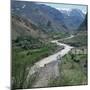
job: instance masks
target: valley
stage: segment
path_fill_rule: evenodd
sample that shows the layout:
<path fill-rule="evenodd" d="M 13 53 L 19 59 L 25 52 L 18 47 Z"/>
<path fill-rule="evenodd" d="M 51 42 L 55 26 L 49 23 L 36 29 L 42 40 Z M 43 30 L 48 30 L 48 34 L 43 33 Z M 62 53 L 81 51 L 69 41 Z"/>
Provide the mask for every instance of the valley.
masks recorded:
<path fill-rule="evenodd" d="M 38 88 L 43 87 L 52 87 L 80 85 L 87 85 L 87 66 L 88 68 L 87 61 L 88 54 L 87 51 L 88 50 L 87 43 L 88 34 L 87 27 L 87 12 L 86 14 L 82 12 L 83 11 L 76 8 L 77 9 L 72 9 L 68 11 L 64 10 L 59 10 L 53 7 L 46 4 L 47 3 L 42 3 L 23 1 L 12 1 L 11 4 L 11 34 L 12 48 L 11 52 L 12 58 L 12 73 L 11 71 L 12 80 L 11 84 L 13 90 L 18 89 Z"/>

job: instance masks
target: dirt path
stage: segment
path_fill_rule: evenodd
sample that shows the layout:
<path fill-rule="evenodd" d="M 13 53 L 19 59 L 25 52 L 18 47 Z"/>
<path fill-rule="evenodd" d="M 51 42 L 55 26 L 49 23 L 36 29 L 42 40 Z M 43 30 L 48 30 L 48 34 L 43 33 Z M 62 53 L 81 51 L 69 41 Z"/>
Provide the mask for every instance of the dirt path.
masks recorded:
<path fill-rule="evenodd" d="M 36 63 L 35 64 L 32 68 L 31 66 L 31 68 L 28 75 L 27 80 L 29 79 L 30 75 L 32 75 L 36 72 L 40 73 L 39 74 L 37 77 L 37 79 L 33 85 L 31 86 L 34 87 L 46 87 L 48 84 L 48 80 L 50 80 L 50 78 L 54 78 L 58 76 L 59 75 L 58 62 L 58 56 L 60 58 L 61 57 L 68 53 L 73 47 L 70 46 L 66 44 L 58 42 L 58 40 L 54 40 L 50 42 L 55 43 L 60 46 L 64 46 L 64 49 L 59 51 L 60 52 L 58 52 L 43 59 Z M 71 37 L 67 37 L 70 38 L 74 36 L 69 36 Z"/>
<path fill-rule="evenodd" d="M 56 61 L 54 61 L 48 64 L 44 67 L 42 67 L 39 71 L 39 76 L 37 78 L 36 82 L 34 83 L 32 87 L 47 87 L 48 85 L 48 81 L 52 78 L 54 78 L 58 76 L 59 74 L 58 62 Z"/>

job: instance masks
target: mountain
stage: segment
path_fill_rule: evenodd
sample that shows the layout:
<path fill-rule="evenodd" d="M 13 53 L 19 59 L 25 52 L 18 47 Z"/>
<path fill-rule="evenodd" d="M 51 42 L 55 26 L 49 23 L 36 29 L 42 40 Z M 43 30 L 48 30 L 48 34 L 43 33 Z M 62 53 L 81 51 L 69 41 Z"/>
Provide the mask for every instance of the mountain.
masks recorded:
<path fill-rule="evenodd" d="M 83 21 L 85 17 L 84 13 L 80 10 L 78 9 L 74 9 L 64 10 L 60 9 L 62 10 L 58 10 L 63 14 L 64 18 L 63 21 L 66 27 L 70 30 L 77 30 L 77 29 Z"/>
<path fill-rule="evenodd" d="M 42 30 L 48 33 L 55 32 L 63 32 L 67 31 L 67 28 L 64 24 L 63 20 L 64 18 L 62 13 L 56 9 L 46 5 L 33 2 L 30 2 L 26 1 L 28 2 L 22 1 L 12 1 L 11 5 L 12 11 L 12 13 L 14 13 L 18 15 L 28 19 L 28 20 L 30 19 L 33 23 L 41 28 L 42 28 Z"/>
<path fill-rule="evenodd" d="M 75 30 L 77 30 L 79 26 L 80 26 L 83 21 L 85 17 L 85 16 L 81 10 L 77 9 L 63 10 L 59 10 L 55 8 L 51 7 L 50 6 L 35 2 L 23 1 L 12 1 L 11 4 L 11 8 L 12 12 L 11 10 L 12 13 L 27 19 L 28 20 L 32 21 L 33 23 L 34 24 L 39 27 L 42 31 L 48 34 L 61 32 L 61 33 L 63 32 L 67 32 Z"/>
<path fill-rule="evenodd" d="M 29 20 L 25 19 L 20 16 L 13 14 L 12 15 L 12 20 L 11 18 L 12 24 L 12 40 L 15 40 L 19 37 L 32 36 L 30 37 L 37 38 L 46 39 L 48 37 L 45 33 L 45 31 L 44 33 L 41 29 L 40 31 L 40 28 L 39 28 Z"/>
<path fill-rule="evenodd" d="M 79 31 L 86 31 L 87 29 L 87 13 L 84 20 L 85 21 L 83 21 L 78 30 Z"/>

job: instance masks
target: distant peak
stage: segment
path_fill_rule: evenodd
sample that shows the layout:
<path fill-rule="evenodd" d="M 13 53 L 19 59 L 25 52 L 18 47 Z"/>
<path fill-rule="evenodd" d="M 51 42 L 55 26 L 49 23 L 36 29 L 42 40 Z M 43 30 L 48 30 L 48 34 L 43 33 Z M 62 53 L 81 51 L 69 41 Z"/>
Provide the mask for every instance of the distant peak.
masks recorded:
<path fill-rule="evenodd" d="M 71 9 L 69 8 L 56 8 L 56 9 L 61 11 L 62 10 L 67 11 L 71 11 Z"/>

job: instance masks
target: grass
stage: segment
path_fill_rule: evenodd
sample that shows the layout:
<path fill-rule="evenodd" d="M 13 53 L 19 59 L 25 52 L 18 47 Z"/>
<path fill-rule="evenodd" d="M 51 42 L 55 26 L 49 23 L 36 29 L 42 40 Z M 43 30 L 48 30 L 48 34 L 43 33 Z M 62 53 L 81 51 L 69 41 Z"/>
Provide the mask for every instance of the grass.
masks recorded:
<path fill-rule="evenodd" d="M 60 76 L 55 79 L 51 79 L 49 83 L 49 86 L 65 86 L 80 85 L 86 85 L 87 83 L 87 54 L 81 54 L 75 55 L 77 54 L 71 54 L 71 51 L 70 53 L 66 55 L 63 57 L 61 62 L 59 66 L 60 68 Z"/>
<path fill-rule="evenodd" d="M 44 58 L 52 54 L 59 49 L 59 50 L 63 48 L 61 47 L 59 47 L 55 44 L 47 43 L 49 44 L 41 45 L 41 47 L 32 48 L 28 49 L 25 49 L 19 46 L 20 47 L 18 47 L 14 45 L 12 49 L 12 71 L 13 83 L 12 88 L 16 88 L 14 89 L 19 88 L 26 88 L 31 87 L 32 84 L 35 79 L 36 76 L 35 76 L 32 78 L 30 78 L 29 83 L 30 84 L 26 84 L 26 86 L 24 82 L 26 81 L 26 77 L 27 77 L 29 71 L 28 68 L 30 69 L 31 66 L 35 64 L 34 63 L 42 59 L 43 58 Z M 31 75 L 30 77 L 32 77 Z"/>
<path fill-rule="evenodd" d="M 59 41 L 67 44 L 68 44 L 72 46 L 77 47 L 87 46 L 87 36 L 86 32 L 82 33 L 84 32 L 81 32 L 79 33 L 72 38 L 67 40 L 61 40 Z"/>
<path fill-rule="evenodd" d="M 71 35 L 67 32 L 61 32 L 59 33 L 52 33 L 52 38 L 55 39 L 60 39 L 65 38 L 70 36 Z"/>
<path fill-rule="evenodd" d="M 62 56 L 61 63 L 59 65 L 60 71 L 59 69 L 60 73 L 60 76 L 56 77 L 58 78 L 52 79 L 50 80 L 48 84 L 50 86 L 68 86 L 83 85 L 87 85 L 87 52 L 86 54 L 82 53 L 78 54 L 72 52 L 76 50 L 76 53 L 79 49 L 79 51 L 83 51 L 83 50 L 87 49 L 87 32 L 79 32 L 75 34 L 74 37 L 67 40 L 60 40 L 60 42 L 65 43 L 69 45 L 76 47 L 66 55 L 63 57 Z"/>

